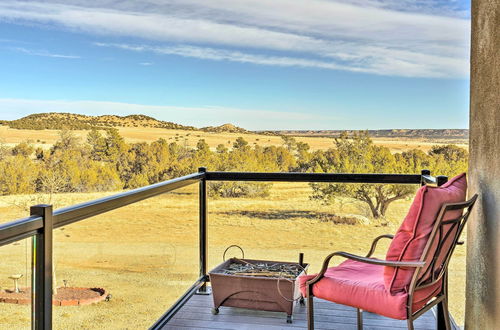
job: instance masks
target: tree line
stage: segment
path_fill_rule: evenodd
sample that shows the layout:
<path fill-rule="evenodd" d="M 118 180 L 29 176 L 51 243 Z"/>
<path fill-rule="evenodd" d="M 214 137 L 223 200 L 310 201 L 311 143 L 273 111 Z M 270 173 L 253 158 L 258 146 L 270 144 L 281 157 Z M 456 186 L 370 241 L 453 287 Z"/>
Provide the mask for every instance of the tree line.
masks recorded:
<path fill-rule="evenodd" d="M 430 169 L 436 174 L 451 176 L 467 170 L 468 151 L 454 145 L 436 146 L 426 153 L 418 149 L 392 154 L 387 147 L 374 145 L 367 132 L 349 134 L 345 133 L 333 140 L 332 149 L 311 151 L 310 146 L 291 137 L 283 136 L 283 144 L 279 146 L 250 146 L 244 138 L 238 137 L 230 149 L 221 143 L 212 151 L 204 140 L 200 139 L 195 148 L 189 148 L 175 142 L 169 143 L 164 139 L 149 143 L 126 143 L 117 129 L 112 128 L 104 130 L 91 129 L 84 141 L 80 141 L 70 130 L 61 131 L 59 140 L 49 149 L 35 148 L 29 143 L 23 142 L 11 148 L 0 146 L 0 195 L 42 193 L 107 191 L 136 188 L 195 172 L 203 165 L 212 171 L 302 172 L 339 173 L 419 173 L 423 169 Z M 417 187 L 406 185 L 339 184 L 311 183 L 311 197 L 330 204 L 337 196 L 350 197 L 366 203 L 375 218 L 384 216 L 390 203 L 408 196 L 414 192 Z M 263 197 L 268 196 L 272 183 L 210 182 L 209 195 L 223 197 Z"/>

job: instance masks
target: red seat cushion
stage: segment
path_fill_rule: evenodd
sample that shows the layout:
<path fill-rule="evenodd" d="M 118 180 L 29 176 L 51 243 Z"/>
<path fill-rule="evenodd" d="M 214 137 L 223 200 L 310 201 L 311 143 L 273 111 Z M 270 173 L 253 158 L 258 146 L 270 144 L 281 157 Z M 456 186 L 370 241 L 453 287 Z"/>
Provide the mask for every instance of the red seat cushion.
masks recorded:
<path fill-rule="evenodd" d="M 407 319 L 406 306 L 408 295 L 405 291 L 393 295 L 385 288 L 384 281 L 384 266 L 363 263 L 351 260 L 347 260 L 338 266 L 329 268 L 322 279 L 313 286 L 313 295 L 319 298 L 338 303 L 358 308 L 381 315 L 397 319 Z M 423 307 L 428 300 L 433 297 L 440 291 L 441 283 L 439 282 L 432 286 L 415 292 L 413 306 L 414 311 Z M 302 295 L 306 297 L 306 282 L 316 276 L 314 275 L 306 275 L 298 278 Z"/>
<path fill-rule="evenodd" d="M 386 260 L 396 261 L 418 261 L 421 257 L 426 244 L 428 240 L 437 216 L 441 208 L 444 203 L 455 203 L 465 201 L 467 187 L 466 176 L 464 173 L 453 178 L 443 185 L 439 187 L 433 187 L 423 186 L 418 190 L 408 213 L 391 243 L 386 256 Z M 390 267 L 385 267 L 384 274 L 384 282 L 386 287 L 391 293 L 395 293 L 403 291 L 409 286 L 414 270 Z M 461 214 L 461 210 L 446 213 L 445 220 L 459 217 Z"/>

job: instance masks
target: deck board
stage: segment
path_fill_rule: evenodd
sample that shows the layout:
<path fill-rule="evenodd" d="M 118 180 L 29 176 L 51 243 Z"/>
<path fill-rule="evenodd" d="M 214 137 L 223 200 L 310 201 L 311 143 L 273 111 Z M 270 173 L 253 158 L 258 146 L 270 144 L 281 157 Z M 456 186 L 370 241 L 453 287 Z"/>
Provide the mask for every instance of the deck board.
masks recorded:
<path fill-rule="evenodd" d="M 194 295 L 168 323 L 163 329 L 179 330 L 192 329 L 200 329 L 263 330 L 295 330 L 307 328 L 306 307 L 297 305 L 294 311 L 293 323 L 287 325 L 285 313 L 259 311 L 221 306 L 219 315 L 212 315 L 211 310 L 213 304 L 212 295 Z M 356 323 L 357 321 L 356 312 L 354 308 L 329 302 L 315 298 L 315 329 L 344 330 L 357 329 Z M 406 329 L 406 321 L 396 320 L 367 312 L 363 312 L 364 329 L 369 330 L 396 329 Z M 415 329 L 422 330 L 429 330 L 436 329 L 436 320 L 433 311 L 428 311 L 414 322 Z"/>

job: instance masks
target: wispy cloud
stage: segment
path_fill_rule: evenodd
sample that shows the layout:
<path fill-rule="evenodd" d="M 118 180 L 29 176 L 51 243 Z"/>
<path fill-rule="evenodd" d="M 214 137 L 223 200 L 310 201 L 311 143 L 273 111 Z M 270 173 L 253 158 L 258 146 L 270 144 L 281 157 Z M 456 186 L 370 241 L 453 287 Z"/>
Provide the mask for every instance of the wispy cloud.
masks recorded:
<path fill-rule="evenodd" d="M 416 1 L 404 0 L 333 1 L 321 0 L 210 0 L 145 0 L 140 2 L 128 0 L 118 2 L 109 0 L 96 0 L 91 3 L 81 0 L 68 0 L 61 4 L 56 1 L 34 2 L 6 1 L 0 3 L 0 19 L 15 23 L 34 22 L 102 36 L 129 37 L 140 38 L 151 45 L 140 46 L 145 51 L 174 55 L 268 65 L 282 65 L 356 71 L 387 75 L 419 77 L 467 77 L 470 20 L 464 19 L 459 6 L 445 5 L 435 0 Z"/>
<path fill-rule="evenodd" d="M 392 75 L 410 77 L 448 77 L 451 72 L 462 70 L 466 70 L 461 60 L 448 59 L 437 56 L 410 53 L 403 51 L 392 51 L 367 47 L 364 51 L 367 56 L 378 56 L 378 60 L 374 60 L 370 63 L 363 63 L 364 56 L 345 53 L 327 53 L 322 55 L 323 60 L 317 59 L 283 56 L 275 56 L 256 54 L 245 52 L 221 49 L 183 45 L 177 46 L 165 46 L 159 47 L 144 45 L 116 44 L 112 43 L 93 43 L 97 46 L 118 48 L 138 52 L 150 52 L 167 55 L 172 55 L 218 61 L 225 61 L 263 65 L 287 67 L 302 67 L 361 72 L 383 75 Z M 432 67 L 424 68 L 420 63 L 423 59 L 433 63 Z M 339 62 L 327 61 L 328 58 L 339 58 Z"/>
<path fill-rule="evenodd" d="M 140 62 L 139 65 L 144 66 L 151 66 L 155 63 L 149 62 Z"/>
<path fill-rule="evenodd" d="M 470 2 L 458 0 L 417 0 L 419 1 L 411 0 L 335 0 L 338 2 L 346 3 L 355 5 L 379 8 L 405 12 L 422 13 L 433 15 L 454 17 L 459 18 L 466 18 L 471 16 L 468 10 Z"/>
<path fill-rule="evenodd" d="M 73 59 L 78 59 L 82 58 L 80 56 L 70 55 L 66 55 L 54 53 L 49 52 L 45 50 L 34 50 L 25 48 L 17 47 L 11 47 L 10 49 L 14 51 L 20 52 L 26 54 L 36 56 L 50 57 L 54 58 Z"/>
<path fill-rule="evenodd" d="M 62 112 L 79 113 L 89 115 L 118 114 L 122 115 L 141 114 L 149 115 L 159 119 L 199 127 L 218 125 L 229 122 L 248 129 L 260 130 L 289 129 L 300 129 L 306 121 L 312 127 L 316 127 L 320 129 L 325 129 L 338 119 L 333 116 L 290 112 L 285 112 L 262 109 L 246 109 L 215 106 L 189 107 L 184 107 L 160 105 L 149 105 L 87 100 L 76 101 L 60 100 L 41 100 L 0 98 L 0 119 L 12 120 L 33 113 L 33 108 L 40 112 Z"/>
<path fill-rule="evenodd" d="M 219 61 L 227 61 L 243 63 L 251 63 L 260 65 L 285 66 L 314 67 L 328 69 L 341 69 L 342 67 L 333 63 L 310 60 L 301 58 L 270 56 L 245 53 L 238 51 L 233 51 L 203 47 L 187 46 L 187 45 L 168 47 L 155 47 L 144 45 L 116 44 L 110 43 L 93 43 L 97 46 L 102 47 L 111 47 L 129 50 L 139 52 L 153 52 L 158 54 L 171 55 Z M 152 65 L 149 63 L 141 63 L 141 65 Z M 353 68 L 345 67 L 344 69 L 349 70 Z"/>

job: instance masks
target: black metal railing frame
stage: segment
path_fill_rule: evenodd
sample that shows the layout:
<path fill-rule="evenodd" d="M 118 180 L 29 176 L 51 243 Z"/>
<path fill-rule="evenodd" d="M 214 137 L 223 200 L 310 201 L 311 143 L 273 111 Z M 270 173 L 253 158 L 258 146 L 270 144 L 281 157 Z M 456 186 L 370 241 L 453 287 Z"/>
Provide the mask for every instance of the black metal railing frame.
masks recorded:
<path fill-rule="evenodd" d="M 420 174 L 354 174 L 332 173 L 269 173 L 247 172 L 208 172 L 205 167 L 200 167 L 198 172 L 192 174 L 155 184 L 53 211 L 52 205 L 38 205 L 30 207 L 30 216 L 25 218 L 0 225 L 0 246 L 15 242 L 33 236 L 32 265 L 33 274 L 32 279 L 32 329 L 52 329 L 52 267 L 53 241 L 52 234 L 54 229 L 76 222 L 159 195 L 196 183 L 199 183 L 199 277 L 195 282 L 168 310 L 151 328 L 158 329 L 164 326 L 194 294 L 208 294 L 206 284 L 209 280 L 207 265 L 208 248 L 207 243 L 207 181 L 256 181 L 279 182 L 313 182 L 338 183 L 408 184 L 429 184 L 440 185 L 447 181 L 447 177 L 443 176 L 432 177 L 429 170 L 422 170 Z"/>

